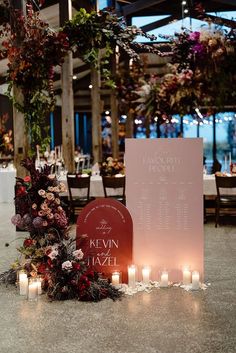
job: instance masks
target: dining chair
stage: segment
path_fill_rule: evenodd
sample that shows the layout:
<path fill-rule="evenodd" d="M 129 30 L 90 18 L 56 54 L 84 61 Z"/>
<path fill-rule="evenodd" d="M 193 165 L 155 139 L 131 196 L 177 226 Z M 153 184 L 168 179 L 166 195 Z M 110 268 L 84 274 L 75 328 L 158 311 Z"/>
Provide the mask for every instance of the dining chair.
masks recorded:
<path fill-rule="evenodd" d="M 125 180 L 126 182 L 125 176 L 116 177 L 114 176 L 102 176 L 103 187 L 104 191 L 105 198 L 111 197 L 109 198 L 114 198 L 119 201 L 125 205 L 126 205 L 125 188 Z"/>
<path fill-rule="evenodd" d="M 216 228 L 219 224 L 220 216 L 220 212 L 222 209 L 226 211 L 228 210 L 226 209 L 231 209 L 235 208 L 236 210 L 236 176 L 221 176 L 215 175 L 216 186 L 217 192 L 216 200 L 215 215 L 215 226 Z"/>
<path fill-rule="evenodd" d="M 90 177 L 89 175 L 85 177 L 80 175 L 81 174 L 73 173 L 67 173 L 67 182 L 69 194 L 68 199 L 69 197 L 69 203 L 70 215 L 72 215 L 73 219 L 74 222 L 76 214 L 79 215 L 80 211 L 91 201 L 95 199 L 94 197 L 90 197 Z"/>

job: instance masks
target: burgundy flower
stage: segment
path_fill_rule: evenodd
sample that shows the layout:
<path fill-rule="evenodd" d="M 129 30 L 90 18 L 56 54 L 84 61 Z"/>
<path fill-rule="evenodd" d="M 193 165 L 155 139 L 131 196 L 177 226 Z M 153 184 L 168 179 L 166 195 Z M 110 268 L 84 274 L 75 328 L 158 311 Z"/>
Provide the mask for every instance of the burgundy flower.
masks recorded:
<path fill-rule="evenodd" d="M 47 267 L 45 263 L 41 263 L 38 268 L 38 272 L 41 273 L 45 273 L 47 271 Z"/>
<path fill-rule="evenodd" d="M 29 247 L 33 245 L 34 245 L 35 241 L 33 239 L 29 238 L 27 239 L 25 239 L 23 245 L 25 247 Z"/>
<path fill-rule="evenodd" d="M 22 196 L 26 195 L 26 187 L 24 186 L 19 186 L 18 188 L 17 186 L 16 195 L 17 196 Z"/>
<path fill-rule="evenodd" d="M 80 270 L 81 266 L 79 263 L 73 262 L 72 265 L 73 265 L 73 269 L 77 270 L 78 272 Z"/>

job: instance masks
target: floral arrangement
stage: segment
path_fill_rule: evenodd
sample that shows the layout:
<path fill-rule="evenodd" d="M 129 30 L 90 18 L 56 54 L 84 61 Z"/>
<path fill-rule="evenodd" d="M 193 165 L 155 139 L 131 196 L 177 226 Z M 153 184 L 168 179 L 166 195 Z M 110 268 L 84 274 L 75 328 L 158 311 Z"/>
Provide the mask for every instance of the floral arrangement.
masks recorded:
<path fill-rule="evenodd" d="M 117 174 L 125 174 L 125 169 L 124 164 L 123 162 L 118 160 L 119 159 L 114 159 L 111 157 L 107 157 L 106 161 L 105 161 L 101 164 L 100 173 L 103 176 L 113 176 Z"/>
<path fill-rule="evenodd" d="M 9 62 L 7 75 L 8 85 L 8 95 L 13 101 L 17 109 L 23 113 L 25 117 L 26 127 L 30 142 L 32 151 L 35 151 L 35 146 L 39 143 L 44 151 L 49 142 L 48 133 L 48 127 L 45 128 L 45 118 L 49 112 L 53 110 L 55 102 L 53 88 L 54 67 L 62 64 L 69 47 L 68 41 L 66 35 L 62 32 L 55 32 L 50 29 L 48 24 L 40 20 L 38 13 L 34 12 L 31 5 L 27 5 L 27 15 L 23 16 L 20 11 L 11 9 L 11 13 L 13 17 L 13 26 L 6 24 L 2 35 L 7 37 L 2 43 L 3 48 L 0 54 L 3 57 L 7 57 Z M 13 84 L 22 91 L 22 100 L 16 95 L 12 98 L 11 93 Z M 42 137 L 46 134 L 46 138 Z"/>
<path fill-rule="evenodd" d="M 192 81 L 199 81 L 201 92 L 201 97 L 197 97 L 199 105 L 216 106 L 220 107 L 233 103 L 236 89 L 236 79 L 235 81 L 236 69 L 235 57 L 236 51 L 236 31 L 232 29 L 231 31 L 227 32 L 219 28 L 215 29 L 203 29 L 200 31 L 191 32 L 186 30 L 181 33 L 176 33 L 172 40 L 172 46 L 173 50 L 172 63 L 177 65 L 178 74 L 187 69 L 193 71 Z"/>
<path fill-rule="evenodd" d="M 35 277 L 40 274 L 43 278 L 42 285 L 43 289 L 51 300 L 58 300 L 73 299 L 95 301 L 109 297 L 113 299 L 119 298 L 120 294 L 109 282 L 103 279 L 99 278 L 98 274 L 86 266 L 86 249 L 75 249 L 75 239 L 71 239 L 69 235 L 68 220 L 58 193 L 65 191 L 65 187 L 63 183 L 58 182 L 55 176 L 50 174 L 50 167 L 46 165 L 41 172 L 35 169 L 35 165 L 34 161 L 30 159 L 26 159 L 21 163 L 31 174 L 23 179 L 17 177 L 16 196 L 15 201 L 16 209 L 16 213 L 12 218 L 12 223 L 21 229 L 29 231 L 29 235 L 23 242 L 22 246 L 18 249 L 21 255 L 20 259 L 16 261 L 13 265 L 15 272 L 21 269 L 25 270 L 29 277 Z M 82 248 L 85 238 L 81 237 L 78 242 Z M 8 274 L 3 274 L 1 279 L 6 280 Z"/>
<path fill-rule="evenodd" d="M 136 98 L 133 102 L 136 106 L 136 111 L 140 114 L 144 114 L 148 120 L 157 115 L 159 123 L 163 123 L 173 114 L 187 114 L 193 112 L 196 107 L 201 106 L 220 108 L 225 105 L 234 103 L 236 92 L 236 63 L 235 59 L 236 47 L 236 32 L 231 30 L 228 34 L 219 29 L 217 30 L 203 30 L 200 32 L 191 32 L 186 30 L 173 36 L 164 36 L 171 41 L 172 51 L 171 64 L 168 64 L 169 72 L 161 77 L 154 76 L 144 77 L 139 81 L 139 86 L 135 90 Z"/>
<path fill-rule="evenodd" d="M 7 156 L 7 155 L 11 155 L 13 152 L 13 137 L 12 130 L 7 130 L 6 127 L 6 123 L 9 118 L 8 114 L 2 114 L 4 115 L 0 117 L 0 153 Z"/>
<path fill-rule="evenodd" d="M 63 27 L 63 31 L 69 39 L 70 45 L 79 57 L 84 61 L 90 64 L 100 70 L 104 83 L 114 88 L 116 87 L 110 69 L 110 57 L 115 51 L 116 46 L 117 46 L 127 53 L 128 56 L 136 62 L 140 62 L 140 57 L 138 53 L 139 50 L 156 53 L 161 56 L 166 55 L 161 51 L 160 51 L 158 46 L 154 47 L 150 45 L 135 42 L 135 38 L 140 35 L 155 41 L 155 36 L 144 33 L 141 29 L 134 26 L 127 26 L 125 22 L 124 18 L 120 18 L 110 12 L 104 11 L 87 13 L 85 9 L 81 8 L 76 14 L 72 20 L 67 22 L 67 24 Z"/>

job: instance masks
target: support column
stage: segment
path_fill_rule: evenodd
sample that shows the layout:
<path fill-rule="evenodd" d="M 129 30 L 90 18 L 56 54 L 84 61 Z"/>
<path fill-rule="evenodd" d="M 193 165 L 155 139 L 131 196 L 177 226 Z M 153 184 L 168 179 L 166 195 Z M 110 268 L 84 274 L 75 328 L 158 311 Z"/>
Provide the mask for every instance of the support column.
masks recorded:
<path fill-rule="evenodd" d="M 14 147 L 14 165 L 16 169 L 16 173 L 17 177 L 23 178 L 26 174 L 26 169 L 19 164 L 23 159 L 27 157 L 29 148 L 28 137 L 27 131 L 26 133 L 25 121 L 23 113 L 19 112 L 13 104 L 13 125 Z M 23 14 L 26 15 L 26 10 L 25 5 L 23 0 L 11 0 L 10 4 L 12 7 L 14 9 L 22 11 Z M 14 85 L 12 94 L 15 100 L 21 104 L 23 103 L 23 96 L 21 91 L 18 87 Z M 11 27 L 14 28 L 14 23 L 15 19 L 12 15 L 10 20 L 11 24 Z M 16 39 L 16 44 L 20 45 L 18 37 Z"/>
<path fill-rule="evenodd" d="M 112 154 L 113 158 L 118 158 L 119 154 L 119 143 L 118 145 L 119 139 L 119 114 L 118 103 L 115 89 L 112 89 L 111 94 L 110 100 L 111 108 L 111 118 L 112 138 Z M 116 50 L 115 52 L 112 56 L 111 61 L 112 59 L 112 75 L 115 76 L 117 71 L 117 55 Z"/>
<path fill-rule="evenodd" d="M 92 147 L 93 161 L 94 163 L 99 162 L 102 160 L 102 151 L 101 132 L 101 104 L 100 99 L 99 74 L 97 70 L 95 68 L 91 68 L 91 82 L 92 86 L 91 91 L 91 96 L 92 118 Z"/>
<path fill-rule="evenodd" d="M 29 136 L 25 128 L 25 119 L 23 113 L 19 112 L 13 104 L 13 121 L 14 143 L 14 165 L 16 169 L 16 176 L 21 178 L 25 177 L 27 173 L 25 168 L 21 166 L 20 162 L 28 156 L 29 146 Z M 21 90 L 15 86 L 13 88 L 13 96 L 16 101 L 20 103 L 24 102 L 23 101 L 23 96 Z"/>
<path fill-rule="evenodd" d="M 62 84 L 62 145 L 63 155 L 65 166 L 68 171 L 73 172 L 75 168 L 74 161 L 74 151 L 75 147 L 74 142 L 74 108 L 73 85 L 73 59 L 71 51 L 66 57 L 64 62 L 62 66 L 61 76 Z M 60 25 L 63 26 L 64 22 L 72 18 L 72 7 L 71 0 L 60 0 L 59 4 L 60 14 Z"/>

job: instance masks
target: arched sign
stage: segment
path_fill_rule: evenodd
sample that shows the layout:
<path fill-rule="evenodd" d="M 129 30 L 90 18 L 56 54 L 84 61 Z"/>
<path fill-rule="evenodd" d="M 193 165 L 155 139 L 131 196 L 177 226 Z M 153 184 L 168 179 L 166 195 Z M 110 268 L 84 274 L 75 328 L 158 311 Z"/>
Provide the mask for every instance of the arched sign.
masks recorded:
<path fill-rule="evenodd" d="M 79 247 L 79 240 L 81 236 L 85 237 L 85 247 L 86 251 L 85 255 L 87 259 L 88 266 L 94 268 L 97 272 L 101 273 L 105 276 L 110 277 L 113 272 L 119 271 L 122 275 L 122 282 L 127 284 L 128 278 L 127 271 L 128 267 L 132 262 L 132 253 L 133 227 L 132 220 L 129 212 L 123 204 L 111 198 L 100 198 L 89 203 L 80 214 L 77 221 L 77 247 Z"/>

